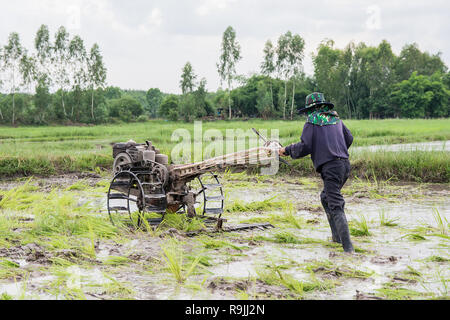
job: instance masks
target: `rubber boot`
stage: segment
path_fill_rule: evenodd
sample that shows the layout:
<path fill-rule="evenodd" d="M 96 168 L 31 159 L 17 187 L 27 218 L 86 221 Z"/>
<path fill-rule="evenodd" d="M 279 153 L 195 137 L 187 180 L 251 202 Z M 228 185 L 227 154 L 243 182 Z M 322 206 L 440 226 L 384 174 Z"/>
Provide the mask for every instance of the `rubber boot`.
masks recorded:
<path fill-rule="evenodd" d="M 327 204 L 321 196 L 321 201 L 327 217 L 330 227 L 332 235 L 332 241 L 337 243 L 341 243 L 341 241 L 338 233 L 333 219 L 330 213 L 330 210 Z"/>
<path fill-rule="evenodd" d="M 353 253 L 354 249 L 350 238 L 350 234 L 348 226 L 348 223 L 345 214 L 346 213 L 342 210 L 334 210 L 330 212 L 335 224 L 337 232 L 339 235 L 344 251 L 345 252 L 349 253 Z"/>

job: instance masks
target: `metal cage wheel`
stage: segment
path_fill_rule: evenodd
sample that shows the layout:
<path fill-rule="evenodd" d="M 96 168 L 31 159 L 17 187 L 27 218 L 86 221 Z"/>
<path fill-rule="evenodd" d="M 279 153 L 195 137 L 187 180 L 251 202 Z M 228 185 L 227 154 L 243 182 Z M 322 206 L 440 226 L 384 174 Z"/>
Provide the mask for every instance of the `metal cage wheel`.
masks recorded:
<path fill-rule="evenodd" d="M 145 207 L 141 203 L 145 196 L 141 182 L 135 174 L 129 171 L 119 171 L 112 180 L 107 195 L 107 203 L 108 213 L 112 224 L 116 225 L 112 212 L 119 214 L 128 214 L 132 224 L 134 224 L 132 213 L 132 205 L 138 210 L 137 227 L 140 228 L 142 224 L 142 218 L 145 213 Z M 116 205 L 112 203 L 116 201 Z"/>

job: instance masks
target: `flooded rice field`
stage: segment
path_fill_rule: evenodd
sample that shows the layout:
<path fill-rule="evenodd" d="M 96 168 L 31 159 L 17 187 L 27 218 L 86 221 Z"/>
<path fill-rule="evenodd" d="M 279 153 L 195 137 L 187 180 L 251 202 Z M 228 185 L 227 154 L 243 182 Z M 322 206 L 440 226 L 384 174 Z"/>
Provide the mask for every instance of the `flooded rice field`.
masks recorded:
<path fill-rule="evenodd" d="M 106 211 L 106 193 L 110 177 L 94 175 L 70 175 L 41 179 L 1 181 L 0 186 L 0 213 L 0 296 L 4 299 L 350 299 L 448 299 L 449 263 L 449 247 L 450 189 L 448 184 L 411 184 L 351 179 L 343 189 L 346 202 L 346 210 L 356 254 L 346 255 L 340 246 L 332 242 L 327 220 L 318 198 L 323 183 L 317 178 L 282 176 L 252 176 L 241 173 L 225 173 L 222 177 L 225 193 L 225 225 L 232 226 L 244 223 L 270 223 L 274 228 L 234 232 L 214 232 L 200 221 L 189 221 L 168 216 L 168 222 L 155 229 L 136 231 L 128 227 L 112 227 Z M 195 236 L 187 234 L 194 229 Z"/>

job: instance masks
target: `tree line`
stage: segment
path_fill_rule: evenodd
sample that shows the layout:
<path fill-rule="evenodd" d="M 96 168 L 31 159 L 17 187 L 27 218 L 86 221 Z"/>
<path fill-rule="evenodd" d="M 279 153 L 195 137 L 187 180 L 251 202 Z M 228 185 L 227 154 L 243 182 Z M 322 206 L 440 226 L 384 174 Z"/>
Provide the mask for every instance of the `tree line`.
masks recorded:
<path fill-rule="evenodd" d="M 161 103 L 158 115 L 175 120 L 184 115 L 185 120 L 219 113 L 223 118 L 242 117 L 257 117 L 267 119 L 293 119 L 299 117 L 297 110 L 303 107 L 306 96 L 313 91 L 324 92 L 327 99 L 334 103 L 339 114 L 346 118 L 366 119 L 379 118 L 429 118 L 450 116 L 450 77 L 447 67 L 440 57 L 440 53 L 432 54 L 421 51 L 416 43 L 406 44 L 398 56 L 393 52 L 390 43 L 384 39 L 378 46 L 369 46 L 362 42 L 357 44 L 351 41 L 344 49 L 335 48 L 334 40 L 326 39 L 321 42 L 313 56 L 314 73 L 311 77 L 304 73 L 303 65 L 305 41 L 299 34 L 294 34 L 289 31 L 282 35 L 275 41 L 267 40 L 263 49 L 263 58 L 259 72 L 247 77 L 236 73 L 236 65 L 241 59 L 241 48 L 236 38 L 236 33 L 232 27 L 228 27 L 223 34 L 221 49 L 217 70 L 221 80 L 221 85 L 226 84 L 225 88 L 209 94 L 204 91 L 206 79 L 202 79 L 196 92 L 195 79 L 199 78 L 188 61 L 182 70 L 180 84 L 183 94 L 179 96 L 173 95 L 167 96 Z M 191 101 L 187 110 L 185 101 Z"/>
<path fill-rule="evenodd" d="M 98 110 L 94 108 L 103 101 L 96 101 L 98 95 L 97 91 L 105 86 L 107 73 L 100 50 L 99 45 L 95 43 L 90 50 L 86 49 L 83 39 L 77 35 L 71 37 L 63 25 L 58 29 L 52 40 L 48 26 L 42 25 L 38 30 L 34 39 L 34 46 L 31 52 L 21 44 L 19 33 L 13 32 L 9 35 L 7 43 L 0 48 L 0 92 L 5 92 L 0 102 L 0 120 L 14 125 L 18 122 L 42 124 L 51 121 L 63 121 L 67 120 L 87 122 L 96 122 L 96 116 L 102 117 L 102 109 Z M 49 93 L 55 91 L 54 95 Z"/>
<path fill-rule="evenodd" d="M 358 119 L 399 117 L 406 118 L 449 117 L 450 79 L 447 67 L 439 55 L 421 51 L 416 44 L 406 44 L 398 55 L 393 52 L 390 44 L 385 39 L 377 46 L 351 42 L 344 49 L 336 48 L 332 40 L 326 39 L 320 43 L 312 57 L 314 69 L 313 75 L 305 75 L 303 68 L 305 41 L 300 35 L 289 31 L 281 35 L 275 40 L 268 39 L 262 49 L 263 55 L 259 71 L 247 77 L 236 73 L 236 67 L 242 58 L 241 49 L 235 30 L 230 26 L 223 33 L 220 55 L 216 66 L 222 87 L 213 93 L 206 90 L 206 80 L 195 73 L 194 67 L 189 61 L 182 67 L 179 83 L 182 94 L 163 93 L 159 88 L 152 88 L 147 91 L 126 90 L 106 85 L 107 71 L 98 45 L 94 44 L 88 52 L 83 41 L 77 34 L 71 38 L 63 26 L 58 29 L 52 41 L 47 26 L 42 25 L 36 34 L 32 53 L 22 46 L 18 33 L 11 33 L 5 46 L 0 46 L 0 112 L 0 122 L 13 124 L 86 123 L 101 123 L 143 121 L 153 118 L 190 121 L 203 118 L 237 118 L 294 119 L 299 117 L 297 110 L 303 107 L 306 96 L 313 91 L 323 92 L 328 100 L 332 101 L 341 117 Z"/>

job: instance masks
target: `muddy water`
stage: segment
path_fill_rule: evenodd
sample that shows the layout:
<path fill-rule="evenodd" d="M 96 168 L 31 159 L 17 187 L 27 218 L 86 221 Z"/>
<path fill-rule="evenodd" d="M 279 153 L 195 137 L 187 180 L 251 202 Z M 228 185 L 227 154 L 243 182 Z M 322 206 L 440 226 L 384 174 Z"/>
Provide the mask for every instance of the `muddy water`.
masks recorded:
<path fill-rule="evenodd" d="M 437 212 L 447 227 L 450 216 L 450 190 L 448 185 L 391 185 L 376 199 L 370 196 L 370 188 L 358 185 L 359 191 L 347 197 L 346 213 L 351 224 L 360 221 L 362 216 L 367 220 L 370 236 L 351 237 L 359 252 L 351 256 L 343 254 L 340 248 L 330 246 L 330 233 L 327 220 L 320 206 L 319 195 L 321 184 L 317 179 L 301 183 L 292 178 L 285 178 L 256 183 L 250 188 L 231 188 L 226 191 L 228 205 L 234 201 L 247 202 L 262 201 L 275 197 L 275 201 L 293 202 L 294 215 L 306 222 L 301 229 L 284 225 L 275 224 L 276 228 L 263 231 L 257 230 L 210 235 L 213 240 L 223 240 L 241 247 L 241 251 L 227 246 L 214 249 L 205 249 L 201 237 L 186 238 L 182 232 L 171 233 L 182 242 L 186 255 L 203 255 L 209 258 L 210 263 L 198 269 L 198 273 L 191 275 L 184 284 L 178 283 L 166 267 L 161 250 L 168 240 L 167 232 L 157 235 L 125 233 L 120 241 L 99 239 L 96 248 L 96 258 L 88 265 L 81 263 L 65 271 L 65 277 L 61 287 L 74 286 L 81 289 L 87 299 L 114 299 L 130 289 L 127 298 L 142 299 L 237 299 L 239 292 L 246 292 L 251 299 L 257 297 L 281 299 L 291 296 L 291 292 L 281 285 L 269 285 L 259 280 L 260 270 L 273 266 L 283 267 L 282 271 L 299 281 L 309 282 L 313 277 L 321 281 L 330 280 L 335 284 L 329 290 L 315 290 L 304 295 L 304 299 L 351 299 L 373 297 L 390 298 L 379 291 L 384 287 L 409 289 L 425 295 L 418 298 L 437 297 L 448 295 L 445 282 L 450 276 L 449 262 L 430 262 L 429 257 L 436 256 L 446 259 L 450 258 L 448 237 L 440 237 Z M 27 249 L 16 248 L 0 251 L 0 258 L 10 259 L 29 272 L 28 278 L 0 280 L 0 294 L 5 293 L 17 299 L 63 299 L 64 295 L 55 295 L 48 287 L 62 275 L 51 270 L 47 258 L 61 253 L 43 252 L 41 247 L 34 245 Z M 347 268 L 372 274 L 365 278 L 357 278 L 307 269 L 308 264 L 329 262 L 336 268 Z M 267 217 L 284 214 L 281 210 L 269 212 L 245 212 L 225 214 L 229 224 L 235 224 L 253 217 Z M 105 193 L 77 192 L 81 204 L 90 201 L 98 214 L 98 207 L 105 214 Z M 300 239 L 309 238 L 318 242 L 310 244 L 282 244 L 257 238 L 271 239 L 281 232 L 288 232 Z M 106 263 L 112 257 L 123 257 L 129 259 L 122 266 L 112 266 Z M 380 226 L 381 212 L 389 219 L 394 219 L 395 226 Z M 414 270 L 422 275 L 413 281 L 407 281 L 406 272 Z M 36 183 L 58 187 L 54 179 L 48 181 L 43 180 Z M 0 186 L 4 189 L 24 182 L 9 182 Z M 111 287 L 121 285 L 118 296 L 111 293 Z M 420 234 L 423 239 L 414 241 L 413 234 Z M 60 188 L 67 188 L 70 182 L 64 181 Z M 40 252 L 39 259 L 30 258 L 31 251 L 35 257 Z M 350 180 L 348 187 L 353 188 Z"/>

